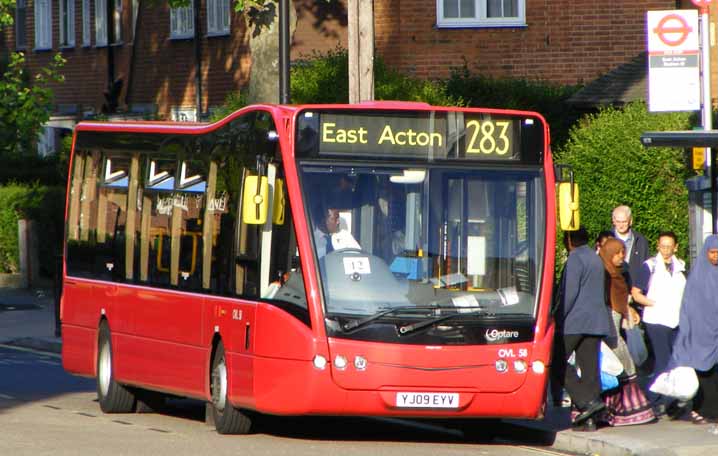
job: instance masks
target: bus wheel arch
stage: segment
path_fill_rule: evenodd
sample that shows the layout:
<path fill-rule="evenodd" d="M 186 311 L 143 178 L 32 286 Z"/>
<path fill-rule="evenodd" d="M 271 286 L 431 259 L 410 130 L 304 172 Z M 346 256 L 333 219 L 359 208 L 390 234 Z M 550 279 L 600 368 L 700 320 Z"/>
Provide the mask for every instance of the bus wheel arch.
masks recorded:
<path fill-rule="evenodd" d="M 228 400 L 228 380 L 229 376 L 228 372 L 224 346 L 220 337 L 216 335 L 213 341 L 213 348 L 210 367 L 210 392 L 211 398 L 210 407 L 216 431 L 221 434 L 246 434 L 250 432 L 252 428 L 252 417 L 244 411 L 234 407 Z"/>
<path fill-rule="evenodd" d="M 134 411 L 135 403 L 135 395 L 131 390 L 117 382 L 114 377 L 112 354 L 111 334 L 107 320 L 103 318 L 100 322 L 97 340 L 97 360 L 96 367 L 97 389 L 98 400 L 101 410 L 105 413 L 129 413 Z"/>

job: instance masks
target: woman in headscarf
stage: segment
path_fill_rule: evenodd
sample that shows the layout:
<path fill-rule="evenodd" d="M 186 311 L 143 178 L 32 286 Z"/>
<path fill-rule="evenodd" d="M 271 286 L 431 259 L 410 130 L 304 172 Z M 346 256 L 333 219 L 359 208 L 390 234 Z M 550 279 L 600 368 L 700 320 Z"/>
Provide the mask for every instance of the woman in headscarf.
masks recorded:
<path fill-rule="evenodd" d="M 684 292 L 680 313 L 678 333 L 674 345 L 670 367 L 685 366 L 695 369 L 699 382 L 699 388 L 693 400 L 692 423 L 703 424 L 718 419 L 718 249 L 718 236 L 712 235 L 706 238 L 701 252 L 698 256 L 689 274 Z"/>
<path fill-rule="evenodd" d="M 621 362 L 624 368 L 624 372 L 619 378 L 619 386 L 611 390 L 604 392 L 603 396 L 606 407 L 604 419 L 610 426 L 619 426 L 648 423 L 656 419 L 651 407 L 637 381 L 636 368 L 629 351 L 624 337 L 621 333 L 622 327 L 630 328 L 637 323 L 639 318 L 637 314 L 628 304 L 629 288 L 622 271 L 625 257 L 625 247 L 622 241 L 613 238 L 607 240 L 601 248 L 599 254 L 606 270 L 606 289 L 607 303 L 611 309 L 613 319 L 615 334 L 608 343 Z"/>

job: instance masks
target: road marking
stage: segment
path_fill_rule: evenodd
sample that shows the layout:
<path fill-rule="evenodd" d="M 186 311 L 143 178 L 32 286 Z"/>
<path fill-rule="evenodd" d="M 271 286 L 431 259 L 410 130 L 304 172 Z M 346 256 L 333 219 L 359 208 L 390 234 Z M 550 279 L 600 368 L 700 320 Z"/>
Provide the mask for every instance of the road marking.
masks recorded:
<path fill-rule="evenodd" d="M 541 454 L 552 455 L 560 456 L 564 456 L 567 454 L 554 451 L 526 446 L 518 445 L 515 447 Z"/>
<path fill-rule="evenodd" d="M 51 361 L 40 359 L 41 360 L 37 360 L 37 362 L 55 366 L 59 366 L 62 364 L 56 361 Z"/>
<path fill-rule="evenodd" d="M 120 420 L 112 420 L 112 422 L 125 425 L 133 425 L 134 423 L 129 422 Z"/>
<path fill-rule="evenodd" d="M 56 353 L 27 348 L 4 344 L 0 344 L 0 348 L 5 348 L 13 350 L 27 352 L 35 354 L 40 354 L 40 355 L 52 357 L 57 359 L 61 359 L 61 355 Z"/>
<path fill-rule="evenodd" d="M 3 394 L 0 394 L 0 398 L 9 400 L 13 400 L 16 399 L 12 396 L 7 395 Z"/>

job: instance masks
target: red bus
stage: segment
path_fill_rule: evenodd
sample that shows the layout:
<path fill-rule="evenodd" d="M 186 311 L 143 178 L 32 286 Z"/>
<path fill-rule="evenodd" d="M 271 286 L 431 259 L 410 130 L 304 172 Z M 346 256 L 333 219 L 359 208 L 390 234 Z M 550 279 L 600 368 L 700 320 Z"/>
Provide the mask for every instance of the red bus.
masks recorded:
<path fill-rule="evenodd" d="M 556 191 L 547 124 L 539 114 L 519 111 L 436 107 L 421 103 L 374 102 L 354 105 L 249 106 L 211 124 L 152 122 L 82 122 L 75 128 L 68 185 L 61 316 L 63 366 L 71 373 L 96 378 L 100 408 L 105 412 L 131 412 L 144 400 L 172 395 L 204 400 L 219 433 L 249 433 L 253 414 L 540 418 L 544 402 L 553 335 L 550 307 L 554 269 Z"/>

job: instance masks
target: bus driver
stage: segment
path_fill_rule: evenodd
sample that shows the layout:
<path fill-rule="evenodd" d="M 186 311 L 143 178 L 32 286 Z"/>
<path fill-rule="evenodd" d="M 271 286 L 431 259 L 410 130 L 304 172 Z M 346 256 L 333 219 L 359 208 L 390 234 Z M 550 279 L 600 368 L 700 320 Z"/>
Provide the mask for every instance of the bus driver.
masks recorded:
<path fill-rule="evenodd" d="M 348 230 L 340 215 L 340 210 L 336 208 L 327 207 L 321 215 L 314 231 L 314 238 L 316 246 L 317 257 L 321 258 L 335 250 L 348 249 L 361 249 L 359 244 Z"/>

